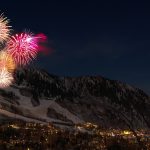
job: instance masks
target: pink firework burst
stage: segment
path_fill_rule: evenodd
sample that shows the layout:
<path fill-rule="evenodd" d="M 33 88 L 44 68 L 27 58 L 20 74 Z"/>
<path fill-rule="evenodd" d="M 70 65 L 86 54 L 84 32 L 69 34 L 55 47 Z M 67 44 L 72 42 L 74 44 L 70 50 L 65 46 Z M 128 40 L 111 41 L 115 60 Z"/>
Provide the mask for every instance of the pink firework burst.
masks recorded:
<path fill-rule="evenodd" d="M 11 37 L 7 44 L 8 53 L 14 58 L 15 63 L 22 66 L 23 65 L 24 65 L 28 64 L 31 60 L 35 59 L 38 51 L 38 37 L 34 36 L 33 34 L 24 32 L 24 33 L 17 34 Z"/>

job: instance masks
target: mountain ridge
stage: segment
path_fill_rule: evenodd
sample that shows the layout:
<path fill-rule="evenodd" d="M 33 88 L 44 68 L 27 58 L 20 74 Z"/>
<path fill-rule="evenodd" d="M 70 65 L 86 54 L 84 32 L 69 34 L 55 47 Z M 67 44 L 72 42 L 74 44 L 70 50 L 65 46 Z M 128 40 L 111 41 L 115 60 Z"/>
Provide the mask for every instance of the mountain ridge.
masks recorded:
<path fill-rule="evenodd" d="M 150 110 L 150 99 L 148 95 L 144 92 L 138 88 L 133 87 L 128 84 L 115 80 L 111 80 L 107 78 L 99 76 L 91 76 L 69 77 L 61 77 L 47 73 L 47 72 L 42 70 L 38 70 L 34 68 L 20 68 L 14 72 L 15 83 L 9 88 L 0 90 L 0 101 L 1 109 L 6 111 L 20 115 L 28 118 L 32 118 L 41 121 L 45 122 L 60 121 L 74 124 L 85 122 L 92 122 L 100 125 L 107 128 L 111 127 L 122 128 L 128 127 L 137 128 L 150 128 L 150 116 L 149 118 Z"/>

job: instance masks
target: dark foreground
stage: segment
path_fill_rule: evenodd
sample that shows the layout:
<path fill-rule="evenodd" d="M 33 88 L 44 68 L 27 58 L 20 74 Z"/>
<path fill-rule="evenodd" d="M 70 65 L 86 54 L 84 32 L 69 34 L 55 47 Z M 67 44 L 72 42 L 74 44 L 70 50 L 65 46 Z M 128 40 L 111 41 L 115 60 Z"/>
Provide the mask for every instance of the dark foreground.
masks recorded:
<path fill-rule="evenodd" d="M 118 130 L 112 129 L 106 130 L 99 127 L 90 123 L 80 125 L 76 125 L 67 129 L 63 129 L 57 128 L 50 124 L 48 125 L 39 124 L 31 123 L 26 123 L 17 121 L 12 123 L 2 123 L 0 126 L 0 150 L 143 150 L 150 150 L 150 135 L 148 131 L 140 130 L 134 133 L 128 130 Z"/>

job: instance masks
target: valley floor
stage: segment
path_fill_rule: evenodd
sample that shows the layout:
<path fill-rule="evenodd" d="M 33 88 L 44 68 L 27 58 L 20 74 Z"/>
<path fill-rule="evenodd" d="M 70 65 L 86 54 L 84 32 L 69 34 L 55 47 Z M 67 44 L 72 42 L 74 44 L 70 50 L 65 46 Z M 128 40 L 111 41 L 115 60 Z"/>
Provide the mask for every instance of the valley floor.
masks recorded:
<path fill-rule="evenodd" d="M 96 125 L 89 123 L 75 125 L 74 127 L 63 128 L 57 127 L 52 124 L 45 124 L 28 122 L 28 123 L 20 121 L 13 122 L 9 122 L 1 123 L 0 128 L 0 149 L 3 150 L 142 150 L 140 149 L 146 150 L 150 150 L 150 132 L 142 130 L 136 131 L 136 137 L 132 132 L 128 130 L 122 130 L 110 129 L 108 130 L 102 129 Z M 138 136 L 138 141 L 137 139 Z"/>

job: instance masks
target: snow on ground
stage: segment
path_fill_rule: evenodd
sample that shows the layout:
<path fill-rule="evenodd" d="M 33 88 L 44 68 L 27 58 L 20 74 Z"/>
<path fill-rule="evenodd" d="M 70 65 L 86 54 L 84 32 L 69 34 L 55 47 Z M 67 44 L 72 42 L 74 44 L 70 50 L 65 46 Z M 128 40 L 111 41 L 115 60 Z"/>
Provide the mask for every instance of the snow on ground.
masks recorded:
<path fill-rule="evenodd" d="M 73 123 L 77 124 L 75 123 L 79 123 L 84 122 L 76 116 L 71 113 L 66 109 L 62 107 L 57 103 L 54 101 L 53 100 L 50 106 L 52 108 L 57 112 L 65 116 L 70 120 L 74 122 Z"/>
<path fill-rule="evenodd" d="M 45 119 L 47 121 L 45 122 L 59 121 L 61 120 L 54 119 L 47 117 L 47 114 L 48 108 L 53 108 L 57 113 L 62 114 L 62 115 L 68 117 L 66 118 L 72 121 L 72 122 L 76 124 L 76 123 L 80 123 L 84 121 L 80 119 L 76 116 L 71 113 L 66 109 L 61 106 L 53 100 L 40 99 L 40 105 L 39 105 L 35 107 L 32 105 L 31 100 L 29 97 L 23 96 L 20 94 L 19 89 L 15 89 L 11 87 L 10 87 L 5 91 L 10 91 L 16 93 L 14 94 L 18 96 L 21 98 L 17 101 L 21 104 L 18 106 L 17 105 L 18 109 L 20 107 L 23 112 L 24 112 L 25 116 L 31 115 L 29 117 L 33 116 L 34 117 L 41 119 Z M 3 100 L 0 97 L 1 101 Z M 4 103 L 4 100 L 3 101 Z"/>
<path fill-rule="evenodd" d="M 33 119 L 26 117 L 16 114 L 12 113 L 2 109 L 0 109 L 0 114 L 1 114 L 8 117 L 13 118 L 19 119 L 22 120 L 29 122 L 33 122 L 46 124 L 48 123 L 40 121 L 39 120 Z"/>

